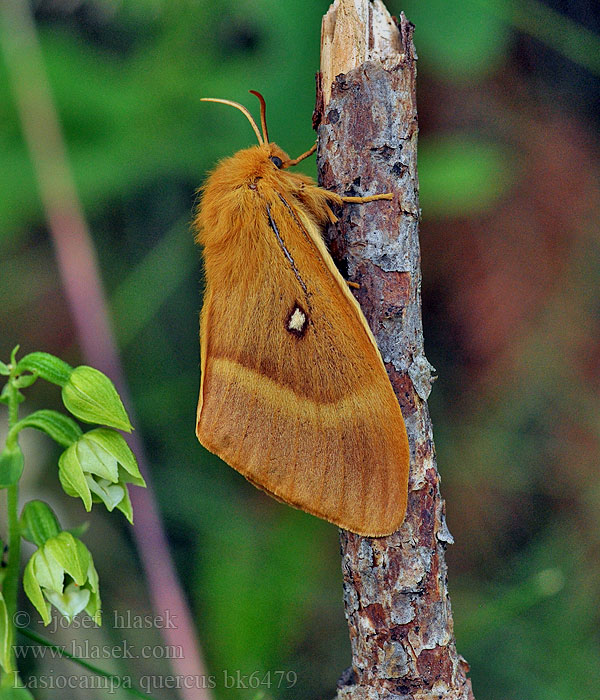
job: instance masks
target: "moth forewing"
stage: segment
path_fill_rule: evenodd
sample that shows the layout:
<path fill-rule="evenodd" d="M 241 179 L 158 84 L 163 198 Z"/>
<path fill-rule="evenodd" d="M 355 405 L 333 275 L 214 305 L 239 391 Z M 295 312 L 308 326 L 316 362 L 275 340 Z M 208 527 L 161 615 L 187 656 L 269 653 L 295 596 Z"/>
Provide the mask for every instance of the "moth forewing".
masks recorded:
<path fill-rule="evenodd" d="M 381 362 L 382 367 L 384 367 L 380 352 L 371 329 L 368 324 L 357 300 L 351 292 L 347 282 L 340 273 L 331 255 L 327 249 L 322 232 L 307 215 L 301 208 L 296 211 L 296 215 L 315 247 L 315 255 L 320 257 L 335 280 L 341 292 L 347 300 L 356 315 L 356 319 L 363 327 L 375 351 Z M 340 198 L 335 193 L 325 192 L 329 195 L 331 200 L 337 203 Z"/>

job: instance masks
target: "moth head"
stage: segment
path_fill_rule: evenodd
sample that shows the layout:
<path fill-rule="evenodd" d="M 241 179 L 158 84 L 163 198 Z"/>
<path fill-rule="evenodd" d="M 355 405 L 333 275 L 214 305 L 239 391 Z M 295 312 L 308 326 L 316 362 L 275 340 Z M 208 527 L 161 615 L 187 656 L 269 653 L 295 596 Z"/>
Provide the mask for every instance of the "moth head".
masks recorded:
<path fill-rule="evenodd" d="M 248 109 L 239 103 L 225 99 L 215 98 L 201 98 L 201 101 L 215 102 L 229 105 L 239 110 L 245 115 L 253 129 L 258 139 L 259 149 L 257 149 L 262 157 L 266 156 L 275 169 L 280 170 L 285 169 L 290 164 L 292 164 L 288 155 L 274 143 L 269 141 L 268 132 L 266 121 L 266 104 L 263 96 L 258 91 L 250 90 L 249 92 L 255 95 L 260 100 L 260 118 L 262 134 Z"/>

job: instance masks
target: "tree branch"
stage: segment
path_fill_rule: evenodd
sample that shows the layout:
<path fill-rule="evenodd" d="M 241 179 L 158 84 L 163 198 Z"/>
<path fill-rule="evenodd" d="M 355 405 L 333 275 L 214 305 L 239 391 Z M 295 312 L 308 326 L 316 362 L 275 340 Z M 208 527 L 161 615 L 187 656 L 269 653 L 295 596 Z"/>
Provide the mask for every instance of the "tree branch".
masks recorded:
<path fill-rule="evenodd" d="M 413 27 L 403 15 L 397 24 L 380 0 L 336 0 L 323 19 L 321 68 L 315 117 L 319 140 L 318 161 L 320 184 L 343 195 L 366 195 L 393 191 L 395 201 L 344 206 L 339 223 L 328 232 L 333 255 L 347 270 L 349 279 L 361 285 L 356 294 L 376 338 L 405 419 L 411 451 L 408 512 L 400 530 L 386 538 L 366 538 L 341 530 L 345 606 L 354 663 L 338 691 L 338 699 L 436 698 L 473 700 L 467 662 L 456 652 L 443 550 L 453 541 L 445 523 L 444 504 L 440 494 L 431 423 L 426 401 L 431 389 L 431 368 L 424 355 L 421 316 L 418 184 L 417 167 L 416 57 L 412 40 Z"/>

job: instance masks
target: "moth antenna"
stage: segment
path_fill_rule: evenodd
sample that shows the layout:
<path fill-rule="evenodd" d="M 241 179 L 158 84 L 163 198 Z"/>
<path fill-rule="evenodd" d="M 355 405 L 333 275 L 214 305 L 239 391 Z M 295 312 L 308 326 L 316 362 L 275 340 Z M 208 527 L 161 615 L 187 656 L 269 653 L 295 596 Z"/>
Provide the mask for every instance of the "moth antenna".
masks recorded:
<path fill-rule="evenodd" d="M 268 133 L 266 121 L 266 105 L 265 100 L 261 93 L 253 90 L 249 90 L 250 93 L 254 95 L 258 98 L 260 102 L 261 114 L 261 124 L 264 140 L 265 143 L 269 143 Z"/>
<path fill-rule="evenodd" d="M 264 141 L 258 128 L 252 116 L 246 108 L 242 105 L 236 102 L 224 99 L 218 98 L 201 98 L 201 101 L 205 101 L 225 104 L 233 107 L 240 110 L 246 117 L 249 121 L 258 139 L 259 145 L 264 145 Z"/>

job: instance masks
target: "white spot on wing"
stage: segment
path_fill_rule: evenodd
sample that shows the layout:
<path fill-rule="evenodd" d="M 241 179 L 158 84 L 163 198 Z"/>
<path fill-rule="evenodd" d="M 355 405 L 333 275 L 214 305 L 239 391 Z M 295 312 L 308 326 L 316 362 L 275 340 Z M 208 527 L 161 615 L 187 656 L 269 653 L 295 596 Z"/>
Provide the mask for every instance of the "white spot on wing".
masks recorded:
<path fill-rule="evenodd" d="M 291 331 L 302 332 L 303 329 L 306 322 L 306 316 L 297 306 L 290 318 L 288 325 L 288 329 Z"/>

